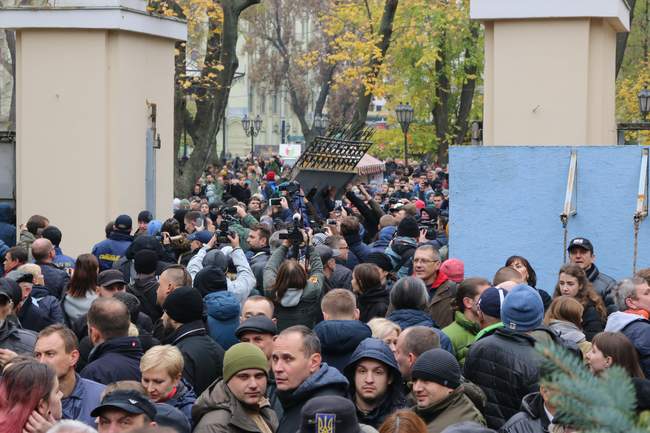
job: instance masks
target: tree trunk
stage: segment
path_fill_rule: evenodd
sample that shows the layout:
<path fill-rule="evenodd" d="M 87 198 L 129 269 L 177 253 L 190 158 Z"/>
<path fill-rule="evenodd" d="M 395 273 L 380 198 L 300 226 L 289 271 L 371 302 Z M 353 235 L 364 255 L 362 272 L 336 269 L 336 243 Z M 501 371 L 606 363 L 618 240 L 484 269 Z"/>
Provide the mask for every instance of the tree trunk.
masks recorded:
<path fill-rule="evenodd" d="M 616 39 L 616 78 L 622 66 L 626 49 L 628 38 L 632 28 L 632 24 L 634 16 L 634 12 L 636 0 L 627 0 L 628 4 L 630 8 L 630 32 L 618 33 Z"/>
<path fill-rule="evenodd" d="M 439 57 L 435 64 L 437 84 L 435 93 L 436 99 L 432 112 L 436 135 L 438 143 L 437 156 L 437 161 L 440 165 L 446 163 L 448 156 L 448 141 L 447 137 L 449 130 L 449 100 L 450 88 L 449 77 L 447 76 L 445 51 L 446 37 L 444 32 L 440 34 L 439 48 L 438 46 Z"/>
<path fill-rule="evenodd" d="M 232 82 L 239 64 L 236 52 L 238 36 L 238 26 L 241 13 L 250 6 L 260 3 L 261 0 L 222 0 L 220 4 L 223 11 L 223 25 L 220 33 L 215 32 L 219 23 L 210 23 L 210 36 L 208 40 L 205 64 L 220 64 L 224 67 L 217 76 L 214 88 L 209 89 L 205 97 L 197 100 L 197 109 L 188 131 L 193 141 L 193 152 L 183 166 L 179 165 L 176 171 L 175 186 L 175 194 L 180 197 L 187 197 L 190 193 L 195 182 L 202 174 L 208 162 L 215 144 L 216 135 L 219 131 L 225 112 Z M 204 68 L 203 75 L 208 72 Z"/>
<path fill-rule="evenodd" d="M 459 105 L 455 125 L 456 137 L 453 143 L 458 145 L 463 144 L 468 130 L 468 118 L 471 111 L 476 85 L 476 78 L 465 78 L 459 99 Z M 478 71 L 478 66 L 472 57 L 470 49 L 466 49 L 464 59 L 465 59 L 464 72 L 466 77 L 477 77 Z M 479 27 L 477 23 L 470 23 L 470 36 L 471 40 L 467 42 L 472 44 L 472 41 L 477 41 L 479 36 Z"/>
<path fill-rule="evenodd" d="M 12 90 L 10 104 L 9 119 L 9 129 L 15 132 L 16 126 L 16 44 L 15 31 L 11 30 L 5 30 L 5 35 L 10 55 L 10 63 L 11 69 L 10 73 L 12 77 Z"/>
<path fill-rule="evenodd" d="M 393 30 L 393 24 L 399 0 L 386 0 L 379 28 L 379 33 L 381 39 L 377 47 L 381 51 L 381 56 L 373 57 L 370 63 L 371 72 L 368 78 L 372 81 L 378 79 L 379 71 L 391 42 L 391 38 Z M 359 90 L 358 99 L 352 121 L 353 129 L 360 130 L 365 127 L 369 107 L 373 96 L 371 91 L 362 84 Z"/>

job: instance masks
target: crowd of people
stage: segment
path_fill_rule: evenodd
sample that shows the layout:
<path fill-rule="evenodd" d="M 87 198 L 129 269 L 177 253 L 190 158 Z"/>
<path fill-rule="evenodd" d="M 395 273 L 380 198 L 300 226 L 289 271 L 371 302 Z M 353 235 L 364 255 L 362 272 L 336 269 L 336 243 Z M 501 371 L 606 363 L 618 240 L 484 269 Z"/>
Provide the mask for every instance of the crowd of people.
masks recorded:
<path fill-rule="evenodd" d="M 104 238 L 77 257 L 66 256 L 61 248 L 65 235 L 46 216 L 34 215 L 17 229 L 9 208 L 0 204 L 0 251 L 4 266 L 0 289 L 0 433 L 79 433 L 152 432 L 205 433 L 246 432 L 275 433 L 340 432 L 421 433 L 498 431 L 508 433 L 570 432 L 575 428 L 558 414 L 556 395 L 534 345 L 552 341 L 581 359 L 595 376 L 607 375 L 612 366 L 623 367 L 635 384 L 638 415 L 649 409 L 650 365 L 650 268 L 618 282 L 598 270 L 594 245 L 584 237 L 572 239 L 568 246 L 569 262 L 558 270 L 556 288 L 548 292 L 538 287 L 535 269 L 524 256 L 504 254 L 504 265 L 491 275 L 465 276 L 463 258 L 448 258 L 448 170 L 423 164 L 406 169 L 388 160 L 383 183 L 352 182 L 343 192 L 327 185 L 304 192 L 278 158 L 251 161 L 235 159 L 221 167 L 209 166 L 187 199 L 175 199 L 168 219 L 155 219 L 147 209 L 138 214 L 135 225 L 130 215 L 120 215 L 106 225 Z"/>

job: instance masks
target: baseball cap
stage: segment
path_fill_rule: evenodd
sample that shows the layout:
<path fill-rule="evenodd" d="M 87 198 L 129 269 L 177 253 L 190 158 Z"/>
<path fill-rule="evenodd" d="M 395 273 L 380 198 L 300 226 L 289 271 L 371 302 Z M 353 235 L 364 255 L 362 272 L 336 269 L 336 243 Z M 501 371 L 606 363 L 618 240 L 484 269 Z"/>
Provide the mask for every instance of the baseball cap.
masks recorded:
<path fill-rule="evenodd" d="M 332 258 L 340 257 L 340 251 L 337 249 L 333 249 L 326 245 L 318 245 L 314 247 L 316 251 L 319 255 L 323 264 Z"/>
<path fill-rule="evenodd" d="M 155 420 L 157 412 L 156 408 L 152 402 L 139 392 L 132 390 L 116 390 L 104 396 L 100 405 L 93 409 L 90 415 L 94 417 L 100 416 L 105 409 L 116 408 L 131 414 L 144 414 L 152 420 Z"/>
<path fill-rule="evenodd" d="M 98 286 L 106 287 L 116 283 L 127 284 L 121 271 L 116 269 L 108 269 L 110 270 L 105 270 L 101 272 L 98 276 Z"/>
<path fill-rule="evenodd" d="M 588 239 L 579 237 L 571 240 L 567 249 L 569 251 L 570 251 L 574 248 L 582 248 L 589 251 L 593 254 L 594 250 L 592 243 L 588 240 Z"/>
<path fill-rule="evenodd" d="M 189 235 L 187 239 L 191 241 L 197 240 L 203 244 L 207 244 L 209 242 L 213 235 L 214 234 L 206 230 L 202 230 L 200 231 L 196 231 Z"/>
<path fill-rule="evenodd" d="M 17 283 L 27 282 L 28 283 L 33 283 L 34 275 L 24 270 L 19 269 L 15 269 L 7 273 L 5 277 L 14 281 Z"/>
<path fill-rule="evenodd" d="M 114 226 L 119 230 L 126 231 L 130 231 L 132 227 L 132 220 L 130 216 L 126 215 L 122 214 L 124 215 L 119 215 L 116 219 L 114 223 Z"/>
<path fill-rule="evenodd" d="M 11 300 L 14 304 L 16 306 L 21 302 L 22 298 L 22 292 L 17 282 L 11 279 L 7 278 L 0 278 L 0 297 L 2 297 L 6 300 Z"/>

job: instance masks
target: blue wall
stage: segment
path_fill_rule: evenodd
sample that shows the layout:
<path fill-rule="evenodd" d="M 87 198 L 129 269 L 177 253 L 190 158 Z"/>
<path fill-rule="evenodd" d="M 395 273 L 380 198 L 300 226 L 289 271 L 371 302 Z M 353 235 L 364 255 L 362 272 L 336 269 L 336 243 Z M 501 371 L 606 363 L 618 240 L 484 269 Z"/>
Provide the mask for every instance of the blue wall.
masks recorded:
<path fill-rule="evenodd" d="M 563 209 L 571 147 L 505 147 L 457 146 L 450 148 L 450 256 L 465 260 L 465 276 L 481 276 L 491 279 L 496 271 L 510 255 L 522 255 L 530 261 L 538 276 L 538 287 L 552 292 L 563 260 L 563 231 L 559 216 Z M 569 239 L 580 236 L 590 239 L 594 245 L 597 265 L 600 270 L 616 279 L 627 277 L 632 273 L 633 241 L 633 215 L 635 210 L 641 160 L 641 148 L 636 146 L 614 146 L 610 147 L 577 147 L 577 214 L 569 219 Z M 650 217 L 641 222 L 637 269 L 650 266 Z"/>

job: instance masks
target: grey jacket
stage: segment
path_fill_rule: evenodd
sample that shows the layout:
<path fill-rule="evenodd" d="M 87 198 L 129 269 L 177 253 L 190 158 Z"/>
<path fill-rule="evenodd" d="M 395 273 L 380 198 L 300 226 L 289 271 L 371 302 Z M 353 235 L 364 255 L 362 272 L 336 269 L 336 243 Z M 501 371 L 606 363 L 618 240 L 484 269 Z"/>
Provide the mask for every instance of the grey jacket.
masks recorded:
<path fill-rule="evenodd" d="M 242 249 L 241 248 L 233 249 L 227 246 L 220 249 L 224 254 L 231 257 L 233 263 L 237 270 L 237 274 L 234 280 L 227 279 L 227 283 L 228 291 L 233 293 L 242 304 L 250 294 L 256 284 L 256 279 Z M 193 279 L 203 267 L 203 260 L 210 249 L 204 245 L 188 263 L 187 269 Z"/>

